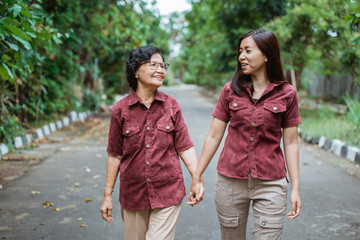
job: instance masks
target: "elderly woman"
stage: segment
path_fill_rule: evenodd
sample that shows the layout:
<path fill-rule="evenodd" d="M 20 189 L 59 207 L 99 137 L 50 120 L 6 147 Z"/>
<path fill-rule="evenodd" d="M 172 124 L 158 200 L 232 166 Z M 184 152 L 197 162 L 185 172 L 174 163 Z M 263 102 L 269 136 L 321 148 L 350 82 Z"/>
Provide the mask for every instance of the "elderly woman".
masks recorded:
<path fill-rule="evenodd" d="M 117 176 L 120 170 L 120 197 L 121 213 L 124 223 L 124 235 L 126 240 L 159 239 L 174 239 L 177 220 L 185 193 L 185 189 L 179 155 L 192 176 L 197 167 L 198 160 L 178 103 L 173 97 L 158 91 L 164 80 L 168 66 L 158 48 L 151 46 L 145 46 L 133 50 L 128 58 L 126 65 L 127 79 L 130 86 L 133 90 L 129 95 L 116 103 L 112 108 L 108 142 L 107 177 L 104 192 L 104 200 L 100 210 L 104 220 L 112 223 L 112 210 L 113 206 L 111 197 Z M 194 200 L 187 203 L 193 205 L 199 201 Z M 200 192 L 196 196 L 203 196 Z"/>

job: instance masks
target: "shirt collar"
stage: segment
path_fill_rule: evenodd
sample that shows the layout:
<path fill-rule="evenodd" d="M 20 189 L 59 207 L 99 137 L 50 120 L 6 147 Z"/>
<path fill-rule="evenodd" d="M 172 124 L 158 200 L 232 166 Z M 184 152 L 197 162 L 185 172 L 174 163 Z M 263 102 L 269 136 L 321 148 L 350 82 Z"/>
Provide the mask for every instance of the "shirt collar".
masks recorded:
<path fill-rule="evenodd" d="M 264 95 L 270 92 L 276 87 L 284 83 L 287 83 L 284 81 L 280 81 L 282 82 L 270 82 L 268 86 L 266 88 L 262 95 Z M 249 88 L 247 87 L 245 88 L 249 95 L 251 96 L 251 93 Z"/>
<path fill-rule="evenodd" d="M 141 103 L 142 101 L 140 97 L 138 96 L 134 90 L 133 89 L 129 96 L 129 106 L 131 106 L 139 102 Z M 161 101 L 161 102 L 165 102 L 165 98 L 163 93 L 157 90 L 156 91 L 154 96 L 154 100 Z"/>

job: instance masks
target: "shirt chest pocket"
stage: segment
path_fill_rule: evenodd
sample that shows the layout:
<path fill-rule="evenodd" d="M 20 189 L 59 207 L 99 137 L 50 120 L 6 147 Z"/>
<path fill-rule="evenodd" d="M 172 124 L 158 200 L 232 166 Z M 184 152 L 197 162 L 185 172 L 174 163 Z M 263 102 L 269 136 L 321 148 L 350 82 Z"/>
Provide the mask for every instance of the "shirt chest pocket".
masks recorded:
<path fill-rule="evenodd" d="M 174 145 L 174 132 L 175 128 L 173 122 L 170 120 L 166 121 L 157 123 L 157 131 L 156 142 L 157 142 L 159 147 L 163 148 L 167 148 Z"/>
<path fill-rule="evenodd" d="M 245 123 L 246 123 L 247 115 L 248 115 L 247 110 L 248 103 L 241 101 L 235 100 L 233 100 L 229 102 L 230 116 L 230 122 L 229 126 L 234 127 L 236 127 Z"/>
<path fill-rule="evenodd" d="M 132 151 L 138 149 L 140 146 L 140 142 L 141 138 L 140 129 L 138 124 L 133 124 L 129 125 L 124 125 L 122 131 L 122 133 L 124 137 L 123 148 L 128 151 Z"/>
<path fill-rule="evenodd" d="M 277 103 L 273 102 L 275 103 L 265 103 L 264 106 L 264 110 L 262 116 L 264 125 L 270 128 L 281 128 L 282 119 L 286 111 L 286 105 L 283 103 Z"/>

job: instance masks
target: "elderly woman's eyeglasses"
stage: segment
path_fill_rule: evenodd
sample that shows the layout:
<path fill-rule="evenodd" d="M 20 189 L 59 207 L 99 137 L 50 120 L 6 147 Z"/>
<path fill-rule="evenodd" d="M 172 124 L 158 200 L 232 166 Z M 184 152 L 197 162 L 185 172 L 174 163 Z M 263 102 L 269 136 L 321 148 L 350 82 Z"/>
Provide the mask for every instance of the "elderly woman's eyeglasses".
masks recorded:
<path fill-rule="evenodd" d="M 149 63 L 150 69 L 155 70 L 157 70 L 160 65 L 160 67 L 161 69 L 165 71 L 168 69 L 169 65 L 168 63 L 163 63 L 155 62 L 150 60 L 148 61 L 147 61 L 141 64 Z"/>

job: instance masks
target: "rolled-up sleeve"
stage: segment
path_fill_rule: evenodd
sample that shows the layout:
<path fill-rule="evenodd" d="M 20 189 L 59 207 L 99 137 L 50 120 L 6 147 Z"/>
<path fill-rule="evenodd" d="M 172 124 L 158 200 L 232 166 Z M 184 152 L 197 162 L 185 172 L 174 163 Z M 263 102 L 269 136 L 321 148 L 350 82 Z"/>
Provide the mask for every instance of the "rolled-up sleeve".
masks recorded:
<path fill-rule="evenodd" d="M 112 110 L 111 113 L 110 127 L 109 128 L 108 141 L 107 152 L 111 154 L 122 156 L 123 154 L 123 147 L 122 128 L 121 121 L 119 121 L 119 112 L 115 110 Z"/>

